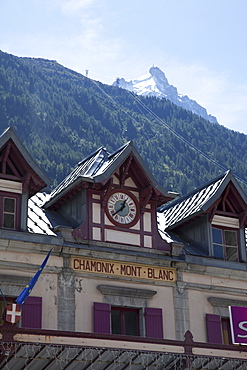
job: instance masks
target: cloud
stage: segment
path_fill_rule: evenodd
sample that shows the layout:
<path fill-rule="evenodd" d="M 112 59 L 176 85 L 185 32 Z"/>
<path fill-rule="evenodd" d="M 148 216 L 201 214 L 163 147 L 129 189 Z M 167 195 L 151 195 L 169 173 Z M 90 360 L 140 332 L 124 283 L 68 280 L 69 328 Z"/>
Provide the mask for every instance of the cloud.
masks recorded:
<path fill-rule="evenodd" d="M 208 113 L 216 117 L 219 123 L 231 129 L 247 133 L 246 129 L 247 99 L 247 84 L 236 84 L 226 72 L 209 69 L 207 66 L 194 63 L 190 64 L 185 64 L 178 61 L 171 60 L 164 58 L 164 64 L 157 65 L 164 71 L 169 82 L 177 88 L 179 93 L 181 93 L 196 101 L 206 109 Z"/>
<path fill-rule="evenodd" d="M 65 0 L 61 2 L 63 12 L 76 12 L 90 7 L 95 1 L 96 0 Z"/>

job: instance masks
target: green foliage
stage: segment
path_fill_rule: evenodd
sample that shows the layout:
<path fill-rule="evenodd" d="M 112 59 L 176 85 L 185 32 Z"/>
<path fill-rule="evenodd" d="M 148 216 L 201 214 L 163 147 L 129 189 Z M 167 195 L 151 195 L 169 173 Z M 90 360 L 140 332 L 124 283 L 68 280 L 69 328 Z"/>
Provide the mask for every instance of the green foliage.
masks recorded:
<path fill-rule="evenodd" d="M 135 145 L 159 183 L 167 189 L 185 194 L 222 173 L 223 169 L 203 156 L 200 151 L 226 169 L 231 169 L 235 175 L 247 182 L 247 136 L 217 124 L 213 124 L 173 104 L 169 100 L 146 97 L 137 97 L 125 90 L 99 83 L 61 66 L 56 62 L 43 59 L 19 58 L 0 51 L 0 132 L 9 126 L 13 126 L 21 140 L 41 167 L 53 181 L 53 186 L 59 183 L 72 169 L 81 160 L 99 147 L 104 145 L 110 153 L 129 140 L 133 140 Z M 243 182 L 242 186 L 247 189 Z"/>

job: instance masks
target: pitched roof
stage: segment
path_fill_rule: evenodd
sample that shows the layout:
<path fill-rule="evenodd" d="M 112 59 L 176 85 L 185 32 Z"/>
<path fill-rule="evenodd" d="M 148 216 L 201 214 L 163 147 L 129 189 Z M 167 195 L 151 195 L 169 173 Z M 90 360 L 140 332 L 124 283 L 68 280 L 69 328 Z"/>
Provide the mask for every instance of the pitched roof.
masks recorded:
<path fill-rule="evenodd" d="M 171 229 L 207 211 L 214 202 L 218 199 L 231 180 L 237 190 L 245 203 L 247 203 L 247 199 L 242 189 L 235 178 L 229 170 L 227 172 L 201 187 L 188 194 L 188 195 L 173 202 L 168 205 L 161 206 L 158 213 L 158 221 L 159 227 L 161 231 Z"/>
<path fill-rule="evenodd" d="M 141 157 L 134 146 L 132 140 L 121 147 L 113 153 L 109 153 L 106 149 L 102 147 L 78 163 L 77 167 L 53 190 L 50 196 L 50 200 L 46 203 L 45 207 L 48 207 L 64 195 L 81 182 L 85 181 L 91 183 L 102 183 L 108 179 L 119 167 L 130 154 L 133 154 L 145 173 L 151 184 L 162 194 L 170 199 L 174 199 L 178 194 L 176 193 L 168 192 L 159 185 Z"/>
<path fill-rule="evenodd" d="M 10 142 L 10 153 L 12 150 L 15 155 L 16 160 L 19 164 L 20 167 L 23 167 L 23 172 L 25 171 L 31 175 L 32 180 L 32 188 L 30 192 L 31 195 L 45 187 L 45 186 L 50 184 L 50 180 L 46 175 L 40 168 L 35 161 L 31 156 L 16 134 L 13 128 L 9 126 L 0 136 L 0 151 Z M 10 155 L 7 151 L 7 157 Z"/>

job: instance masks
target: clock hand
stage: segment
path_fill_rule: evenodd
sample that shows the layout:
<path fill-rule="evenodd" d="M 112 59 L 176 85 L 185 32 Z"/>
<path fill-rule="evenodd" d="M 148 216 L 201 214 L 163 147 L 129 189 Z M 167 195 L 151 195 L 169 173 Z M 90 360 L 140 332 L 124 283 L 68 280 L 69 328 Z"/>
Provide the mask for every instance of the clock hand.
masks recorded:
<path fill-rule="evenodd" d="M 121 203 L 121 206 L 118 210 L 113 213 L 113 216 L 119 212 L 121 212 L 126 206 L 125 202 L 126 204 L 126 200 L 123 200 L 125 201 Z"/>

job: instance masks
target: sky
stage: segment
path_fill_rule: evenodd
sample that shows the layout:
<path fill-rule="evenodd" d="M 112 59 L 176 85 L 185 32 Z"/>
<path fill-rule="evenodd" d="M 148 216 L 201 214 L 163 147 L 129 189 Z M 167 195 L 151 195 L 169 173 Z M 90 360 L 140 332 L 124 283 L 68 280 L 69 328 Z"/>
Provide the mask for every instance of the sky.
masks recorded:
<path fill-rule="evenodd" d="M 123 77 L 128 80 L 146 74 L 151 66 L 157 66 L 164 72 L 170 84 L 177 87 L 179 93 L 187 95 L 207 109 L 208 113 L 216 116 L 218 122 L 228 128 L 247 134 L 247 0 L 21 0 L 0 0 L 0 50 L 21 57 L 37 57 L 55 60 L 62 65 L 85 75 L 88 69 L 88 77 L 111 85 L 117 77 Z"/>

